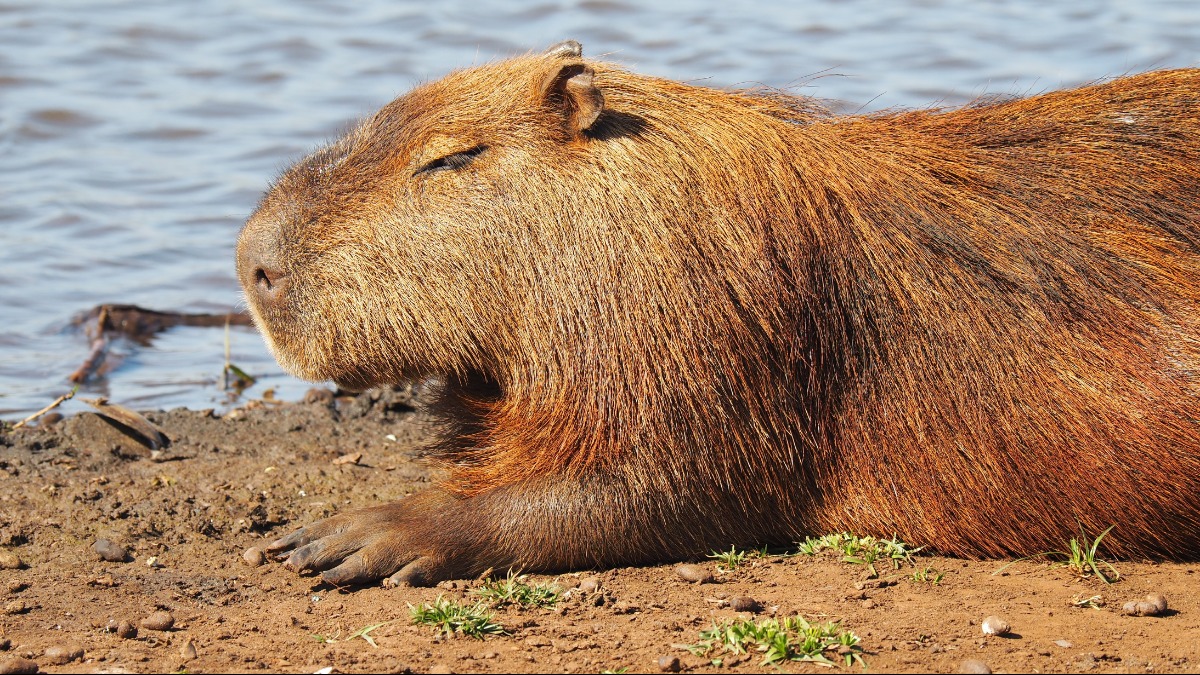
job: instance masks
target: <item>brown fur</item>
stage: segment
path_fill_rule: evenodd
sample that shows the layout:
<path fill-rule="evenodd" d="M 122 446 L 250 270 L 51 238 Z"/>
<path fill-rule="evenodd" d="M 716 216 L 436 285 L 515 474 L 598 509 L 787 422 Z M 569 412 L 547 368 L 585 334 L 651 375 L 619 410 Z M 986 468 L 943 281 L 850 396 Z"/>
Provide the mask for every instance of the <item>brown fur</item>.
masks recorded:
<path fill-rule="evenodd" d="M 433 377 L 443 381 L 444 455 L 452 473 L 440 489 L 384 507 L 339 516 L 276 543 L 296 568 L 328 569 L 334 581 L 375 579 L 408 565 L 405 579 L 422 581 L 513 565 L 530 571 L 679 559 L 735 544 L 785 543 L 834 529 L 893 536 L 963 557 L 1029 554 L 1060 548 L 1071 535 L 1117 526 L 1104 542 L 1112 554 L 1196 559 L 1200 545 L 1200 70 L 1163 71 L 992 105 L 838 118 L 808 99 L 752 92 L 725 92 L 632 74 L 606 63 L 584 60 L 570 47 L 457 72 L 414 90 L 283 175 L 246 226 L 239 244 L 239 268 L 255 318 L 282 363 L 301 376 L 360 386 Z M 457 167 L 419 173 L 431 160 L 480 146 L 487 148 Z"/>

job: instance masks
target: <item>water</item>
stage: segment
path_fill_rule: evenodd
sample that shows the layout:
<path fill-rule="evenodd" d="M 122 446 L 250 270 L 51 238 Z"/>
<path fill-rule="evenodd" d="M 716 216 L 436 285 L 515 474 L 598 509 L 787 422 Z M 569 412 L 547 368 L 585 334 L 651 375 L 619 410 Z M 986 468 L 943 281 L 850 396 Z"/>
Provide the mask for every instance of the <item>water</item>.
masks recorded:
<path fill-rule="evenodd" d="M 100 302 L 134 303 L 161 310 L 223 312 L 241 305 L 232 261 L 235 236 L 268 183 L 285 166 L 408 88 L 456 68 L 546 46 L 565 38 L 579 39 L 588 55 L 605 55 L 641 72 L 723 87 L 764 84 L 851 102 L 851 109 L 962 103 L 985 94 L 1030 93 L 1151 68 L 1195 65 L 1200 59 L 1200 8 L 1191 0 L 1066 3 L 1025 0 L 967 3 L 927 0 L 875 0 L 772 3 L 661 0 L 644 6 L 620 0 L 544 1 L 341 2 L 281 0 L 159 3 L 0 0 L 0 418 L 21 418 L 71 388 L 65 378 L 83 362 L 89 345 L 70 319 Z M 160 335 L 149 348 L 120 347 L 127 355 L 119 368 L 84 392 L 141 408 L 222 407 L 223 330 L 182 328 Z M 241 329 L 231 335 L 232 361 L 261 378 L 251 396 L 271 387 L 284 399 L 295 399 L 310 385 L 282 375 L 253 331 Z"/>

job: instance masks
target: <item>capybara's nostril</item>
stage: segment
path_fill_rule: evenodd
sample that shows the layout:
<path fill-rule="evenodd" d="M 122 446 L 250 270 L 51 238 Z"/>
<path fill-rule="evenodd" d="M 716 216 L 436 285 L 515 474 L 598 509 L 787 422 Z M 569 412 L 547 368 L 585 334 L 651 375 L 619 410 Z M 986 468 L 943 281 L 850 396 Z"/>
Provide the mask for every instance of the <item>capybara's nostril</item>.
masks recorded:
<path fill-rule="evenodd" d="M 276 305 L 282 303 L 285 297 L 286 281 L 286 273 L 271 267 L 260 265 L 255 267 L 254 276 L 253 292 L 263 305 Z"/>
<path fill-rule="evenodd" d="M 260 266 L 255 272 L 255 284 L 260 290 L 267 291 L 271 291 L 275 285 L 273 278 L 279 278 L 278 273 L 270 272 Z"/>
<path fill-rule="evenodd" d="M 257 303 L 260 307 L 280 304 L 284 300 L 287 283 L 288 273 L 280 262 L 281 256 L 278 243 L 279 237 L 278 228 L 269 221 L 252 221 L 243 231 L 237 247 L 237 265 L 239 278 L 245 291 L 253 303 Z"/>

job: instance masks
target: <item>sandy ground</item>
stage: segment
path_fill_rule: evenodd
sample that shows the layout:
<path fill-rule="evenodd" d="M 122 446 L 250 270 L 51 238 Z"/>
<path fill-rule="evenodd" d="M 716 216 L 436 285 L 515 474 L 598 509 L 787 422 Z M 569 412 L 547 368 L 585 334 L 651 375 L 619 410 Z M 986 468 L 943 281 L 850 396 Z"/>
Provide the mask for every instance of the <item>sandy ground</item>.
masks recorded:
<path fill-rule="evenodd" d="M 156 452 L 104 418 L 90 412 L 33 428 L 0 431 L 0 568 L 0 673 L 33 664 L 47 672 L 191 672 L 236 671 L 342 672 L 542 672 L 779 671 L 756 653 L 694 655 L 678 645 L 695 644 L 714 621 L 803 615 L 808 621 L 836 621 L 860 638 L 862 664 L 833 666 L 836 671 L 913 672 L 1196 672 L 1200 667 L 1200 565 L 1115 561 L 1122 578 L 1111 586 L 1044 561 L 969 561 L 922 555 L 897 570 L 881 564 L 874 580 L 863 567 L 832 556 L 753 556 L 733 570 L 719 570 L 715 560 L 696 561 L 715 578 L 699 585 L 682 579 L 673 565 L 532 576 L 529 581 L 555 583 L 566 595 L 553 607 L 526 609 L 510 605 L 494 610 L 507 634 L 485 638 L 445 637 L 410 619 L 410 607 L 443 597 L 474 603 L 480 580 L 443 583 L 439 588 L 333 588 L 270 563 L 255 567 L 243 561 L 243 551 L 338 510 L 401 498 L 428 485 L 432 477 L 420 459 L 429 424 L 413 407 L 412 390 L 388 390 L 294 405 L 253 402 L 220 418 L 205 410 L 146 413 L 172 442 Z M 1171 609 L 1159 617 L 1126 616 L 1120 607 L 1149 593 L 1164 594 Z M 103 561 L 93 545 L 104 538 L 129 553 L 124 562 Z M 980 623 L 994 614 L 1012 626 L 1007 637 L 984 637 Z M 143 627 L 141 621 L 164 610 L 175 619 L 169 631 Z M 917 582 L 910 575 L 929 567 L 943 574 L 939 584 Z M 816 672 L 826 668 L 812 663 L 786 663 L 784 672 Z M 752 597 L 759 611 L 735 611 L 729 600 Z M 136 637 L 124 637 L 115 629 L 123 621 L 138 628 Z"/>

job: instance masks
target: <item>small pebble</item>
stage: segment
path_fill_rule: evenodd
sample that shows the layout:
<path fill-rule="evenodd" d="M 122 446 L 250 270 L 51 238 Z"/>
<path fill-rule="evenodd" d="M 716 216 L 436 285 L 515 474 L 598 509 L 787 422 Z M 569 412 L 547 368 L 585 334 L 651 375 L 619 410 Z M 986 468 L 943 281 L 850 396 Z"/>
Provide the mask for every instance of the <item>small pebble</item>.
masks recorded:
<path fill-rule="evenodd" d="M 1007 635 L 1011 630 L 1009 624 L 1001 618 L 993 615 L 984 619 L 981 625 L 982 634 L 989 636 L 1000 636 Z"/>
<path fill-rule="evenodd" d="M 1166 611 L 1168 607 L 1166 597 L 1160 594 L 1150 594 L 1145 597 L 1147 602 L 1155 606 L 1157 610 L 1160 614 Z"/>
<path fill-rule="evenodd" d="M 592 593 L 598 591 L 601 585 L 601 582 L 599 578 L 594 576 L 582 579 L 579 583 L 578 590 L 583 593 Z"/>
<path fill-rule="evenodd" d="M 327 405 L 333 403 L 335 397 L 333 392 L 324 388 L 313 388 L 306 391 L 303 398 L 303 402 L 307 404 L 317 403 Z"/>
<path fill-rule="evenodd" d="M 257 567 L 263 565 L 266 560 L 265 555 L 261 548 L 255 546 L 247 549 L 242 556 L 244 562 L 251 567 Z"/>
<path fill-rule="evenodd" d="M 4 607 L 4 614 L 11 615 L 23 614 L 29 609 L 26 603 L 21 600 L 8 602 Z"/>
<path fill-rule="evenodd" d="M 1056 640 L 1054 644 L 1062 648 L 1067 649 L 1071 648 L 1073 645 L 1073 643 L 1069 641 L 1064 639 L 1059 639 L 1061 640 Z"/>
<path fill-rule="evenodd" d="M 10 551 L 4 550 L 0 550 L 0 569 L 19 569 L 23 567 L 23 562 L 18 555 Z"/>
<path fill-rule="evenodd" d="M 677 575 L 686 581 L 700 584 L 712 582 L 714 578 L 712 573 L 708 570 L 698 565 L 690 564 L 681 564 L 676 567 L 675 571 Z"/>
<path fill-rule="evenodd" d="M 29 588 L 30 583 L 20 580 L 13 579 L 9 581 L 7 585 L 7 589 L 10 594 L 16 594 Z"/>
<path fill-rule="evenodd" d="M 985 662 L 974 659 L 968 659 L 961 662 L 959 668 L 959 673 L 976 674 L 988 674 L 992 673 L 992 669 Z"/>
<path fill-rule="evenodd" d="M 11 656 L 0 659 L 0 675 L 22 675 L 38 673 L 39 668 L 36 662 L 29 659 L 14 656 Z"/>
<path fill-rule="evenodd" d="M 197 652 L 193 641 L 189 640 L 185 642 L 180 651 L 181 657 L 185 660 L 194 660 L 197 656 Z"/>
<path fill-rule="evenodd" d="M 877 603 L 872 599 L 867 598 L 861 602 L 861 606 L 865 609 L 872 609 L 876 607 Z"/>
<path fill-rule="evenodd" d="M 157 611 L 140 621 L 141 627 L 152 630 L 161 631 L 169 631 L 174 625 L 175 619 L 171 613 L 166 611 Z"/>
<path fill-rule="evenodd" d="M 92 546 L 93 551 L 104 561 L 113 562 L 124 562 L 128 560 L 129 556 L 127 550 L 123 547 L 108 539 L 98 539 Z"/>
<path fill-rule="evenodd" d="M 450 675 L 454 672 L 448 664 L 442 663 L 438 663 L 430 666 L 428 672 L 432 675 Z"/>
<path fill-rule="evenodd" d="M 1165 596 L 1158 594 L 1149 594 L 1144 601 L 1134 601 L 1126 603 L 1122 609 L 1125 614 L 1133 616 L 1158 616 L 1164 613 L 1167 608 L 1167 602 Z"/>
<path fill-rule="evenodd" d="M 736 596 L 728 600 L 730 608 L 735 611 L 756 612 L 760 611 L 761 607 L 760 603 L 751 597 L 747 596 Z"/>
<path fill-rule="evenodd" d="M 77 660 L 82 660 L 84 655 L 84 651 L 81 647 L 73 646 L 54 645 L 46 649 L 44 653 L 44 657 L 47 662 L 56 665 L 64 665 Z"/>
<path fill-rule="evenodd" d="M 138 633 L 138 628 L 128 621 L 122 620 L 116 625 L 115 632 L 117 636 L 123 639 L 133 639 L 137 637 Z"/>
<path fill-rule="evenodd" d="M 665 655 L 658 658 L 657 663 L 660 671 L 674 673 L 679 672 L 680 668 L 680 661 L 678 657 L 673 655 Z"/>
<path fill-rule="evenodd" d="M 111 588 L 117 586 L 118 584 L 111 574 L 105 574 L 88 582 L 89 585 L 99 586 Z"/>

